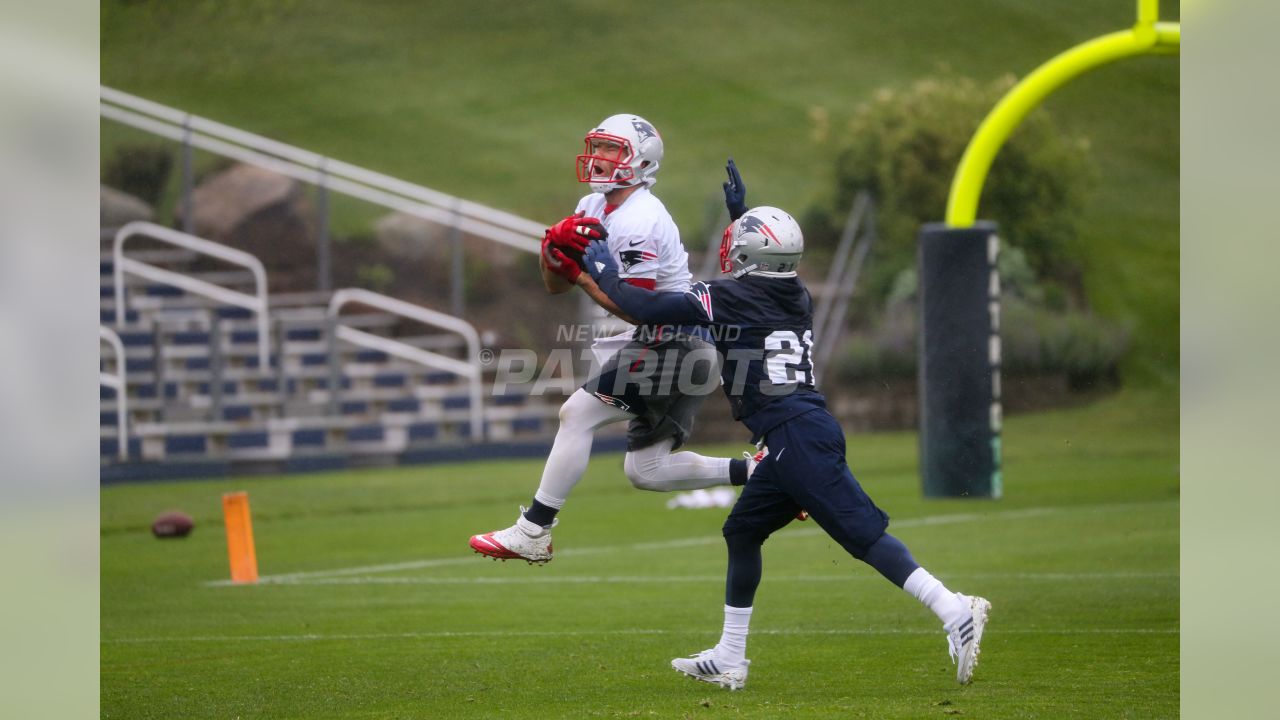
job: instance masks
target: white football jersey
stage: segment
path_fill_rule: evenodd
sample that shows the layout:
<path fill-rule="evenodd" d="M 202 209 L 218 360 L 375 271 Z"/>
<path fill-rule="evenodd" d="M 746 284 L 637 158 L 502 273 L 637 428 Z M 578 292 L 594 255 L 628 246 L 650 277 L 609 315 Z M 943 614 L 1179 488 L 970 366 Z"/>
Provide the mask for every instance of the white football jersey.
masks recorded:
<path fill-rule="evenodd" d="M 685 292 L 690 288 L 692 276 L 688 268 L 688 255 L 681 241 L 678 229 L 662 202 L 645 187 L 641 187 L 610 213 L 605 215 L 605 195 L 598 193 L 589 194 L 580 200 L 575 211 L 583 211 L 587 217 L 598 217 L 608 232 L 607 244 L 618 265 L 620 278 L 645 278 L 654 280 L 656 292 Z"/>

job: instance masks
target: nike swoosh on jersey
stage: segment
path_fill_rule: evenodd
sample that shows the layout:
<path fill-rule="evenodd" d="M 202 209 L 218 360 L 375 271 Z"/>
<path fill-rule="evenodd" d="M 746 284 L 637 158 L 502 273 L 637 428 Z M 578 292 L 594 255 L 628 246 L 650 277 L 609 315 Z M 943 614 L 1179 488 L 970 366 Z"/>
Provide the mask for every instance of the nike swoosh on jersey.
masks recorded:
<path fill-rule="evenodd" d="M 637 239 L 639 240 L 629 242 L 629 246 L 632 247 L 639 245 L 644 242 L 644 241 L 643 237 L 642 239 Z"/>

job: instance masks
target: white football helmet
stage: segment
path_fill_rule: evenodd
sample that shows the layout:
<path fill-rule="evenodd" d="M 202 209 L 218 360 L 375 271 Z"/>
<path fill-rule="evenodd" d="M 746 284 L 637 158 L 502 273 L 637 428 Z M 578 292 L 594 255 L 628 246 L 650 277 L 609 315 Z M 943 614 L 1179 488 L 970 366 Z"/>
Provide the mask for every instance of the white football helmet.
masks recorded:
<path fill-rule="evenodd" d="M 721 270 L 737 279 L 749 273 L 774 277 L 793 277 L 804 248 L 802 230 L 791 215 L 775 207 L 761 206 L 750 210 L 729 226 L 724 232 L 720 250 Z"/>
<path fill-rule="evenodd" d="M 593 192 L 605 193 L 618 188 L 633 186 L 642 182 L 651 187 L 656 181 L 656 173 L 663 156 L 663 142 L 654 125 L 637 115 L 619 114 L 605 119 L 585 136 L 585 153 L 577 156 L 577 177 L 580 182 L 590 183 Z M 593 141 L 610 141 L 620 147 L 616 152 L 604 154 L 593 152 Z"/>

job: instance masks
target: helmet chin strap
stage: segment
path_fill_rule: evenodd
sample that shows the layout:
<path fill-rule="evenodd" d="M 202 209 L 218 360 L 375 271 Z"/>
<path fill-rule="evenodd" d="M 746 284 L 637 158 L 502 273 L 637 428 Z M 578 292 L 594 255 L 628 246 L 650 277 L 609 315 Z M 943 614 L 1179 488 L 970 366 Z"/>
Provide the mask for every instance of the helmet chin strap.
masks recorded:
<path fill-rule="evenodd" d="M 616 181 L 604 182 L 594 182 L 590 183 L 592 190 L 599 193 L 607 193 L 614 190 L 632 187 L 643 184 L 648 185 L 652 185 L 656 180 L 650 183 L 650 179 L 641 180 L 637 179 L 633 179 L 629 182 Z"/>

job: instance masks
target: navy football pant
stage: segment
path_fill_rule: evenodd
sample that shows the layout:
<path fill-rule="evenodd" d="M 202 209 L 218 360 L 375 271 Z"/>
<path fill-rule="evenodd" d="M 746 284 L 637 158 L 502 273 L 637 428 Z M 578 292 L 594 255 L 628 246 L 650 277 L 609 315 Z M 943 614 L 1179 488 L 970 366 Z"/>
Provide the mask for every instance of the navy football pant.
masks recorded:
<path fill-rule="evenodd" d="M 871 552 L 885 534 L 889 518 L 868 496 L 852 474 L 845 459 L 845 436 L 835 419 L 825 410 L 813 410 L 784 422 L 765 435 L 770 454 L 756 467 L 722 528 L 730 554 L 725 603 L 734 607 L 750 607 L 761 575 L 760 547 L 770 534 L 790 523 L 803 508 L 821 528 L 855 558 L 866 560 L 900 586 L 899 575 L 916 567 L 905 547 L 895 540 Z"/>

